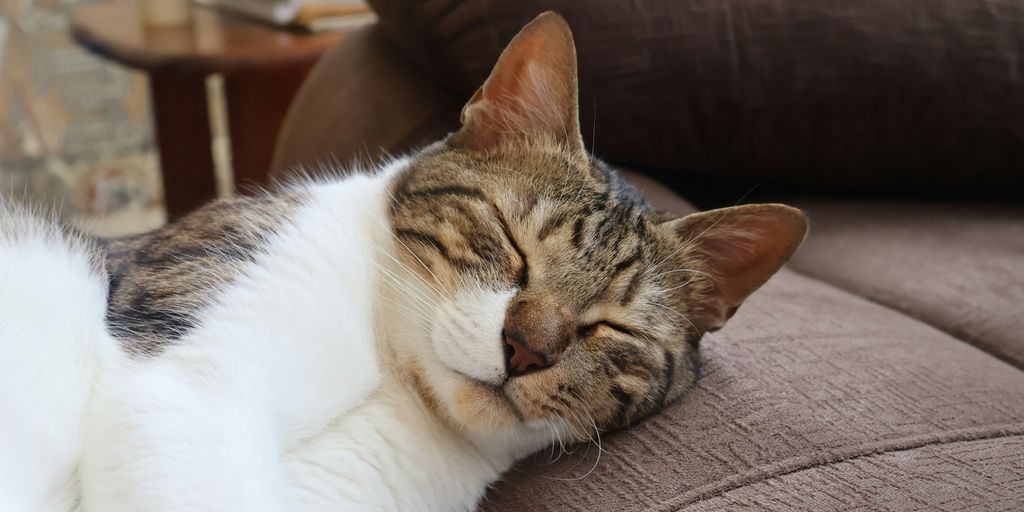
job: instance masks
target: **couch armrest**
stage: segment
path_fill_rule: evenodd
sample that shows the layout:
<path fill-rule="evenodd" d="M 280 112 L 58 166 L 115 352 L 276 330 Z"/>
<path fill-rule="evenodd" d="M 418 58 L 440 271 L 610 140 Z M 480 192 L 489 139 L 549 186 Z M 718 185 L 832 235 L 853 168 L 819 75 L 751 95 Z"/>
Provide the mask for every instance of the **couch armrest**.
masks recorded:
<path fill-rule="evenodd" d="M 284 121 L 274 154 L 270 175 L 275 178 L 286 177 L 300 167 L 314 169 L 320 164 L 340 162 L 343 166 L 361 160 L 377 161 L 384 153 L 397 154 L 431 141 L 458 126 L 459 101 L 434 80 L 430 79 L 391 42 L 376 25 L 352 34 L 323 56 L 311 72 L 297 94 Z"/>

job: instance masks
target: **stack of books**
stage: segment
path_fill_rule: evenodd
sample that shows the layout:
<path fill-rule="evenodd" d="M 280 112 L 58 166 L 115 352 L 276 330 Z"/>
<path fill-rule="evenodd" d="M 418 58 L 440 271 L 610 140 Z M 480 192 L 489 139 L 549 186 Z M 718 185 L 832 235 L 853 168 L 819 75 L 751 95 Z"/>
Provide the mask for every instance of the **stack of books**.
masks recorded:
<path fill-rule="evenodd" d="M 312 32 L 353 29 L 376 21 L 376 16 L 363 0 L 196 0 L 205 4 L 238 12 L 260 19 L 278 26 L 296 26 Z"/>

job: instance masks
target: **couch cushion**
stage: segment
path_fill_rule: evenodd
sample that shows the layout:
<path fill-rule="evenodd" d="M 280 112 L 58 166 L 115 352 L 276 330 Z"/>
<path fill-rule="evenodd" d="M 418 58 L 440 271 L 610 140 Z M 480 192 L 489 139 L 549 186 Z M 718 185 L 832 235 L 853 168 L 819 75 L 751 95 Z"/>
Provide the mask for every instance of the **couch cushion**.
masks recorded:
<path fill-rule="evenodd" d="M 1024 208 L 975 204 L 903 203 L 876 201 L 797 201 L 811 216 L 811 235 L 792 261 L 792 268 L 913 316 L 967 341 L 1024 369 Z"/>
<path fill-rule="evenodd" d="M 587 144 L 596 139 L 595 152 L 620 165 L 665 170 L 666 181 L 680 168 L 719 174 L 857 189 L 1017 192 L 1024 183 L 1024 100 L 1019 59 L 1024 42 L 1024 3 L 977 0 L 940 0 L 924 2 L 805 0 L 521 0 L 370 0 L 388 33 L 429 72 L 467 98 L 486 77 L 503 47 L 526 22 L 548 8 L 562 13 L 572 26 L 578 47 L 581 119 Z"/>
<path fill-rule="evenodd" d="M 978 440 L 932 444 L 912 449 L 874 454 L 842 462 L 814 467 L 766 479 L 760 482 L 728 491 L 678 510 L 689 512 L 748 510 L 900 510 L 904 511 L 969 510 L 1020 510 L 1024 487 L 1024 436 L 1010 436 Z M 666 506 L 663 510 L 677 510 Z"/>
<path fill-rule="evenodd" d="M 1024 434 L 1024 373 L 926 324 L 806 276 L 784 270 L 753 295 L 723 330 L 707 336 L 702 343 L 703 375 L 694 389 L 662 413 L 628 430 L 605 436 L 599 463 L 596 448 L 577 447 L 574 454 L 551 464 L 543 453 L 513 470 L 483 502 L 485 511 L 555 510 L 604 511 L 672 510 L 724 495 L 730 491 L 812 468 L 935 445 Z M 963 475 L 976 471 L 968 462 L 951 458 L 928 475 Z M 1017 500 L 1024 500 L 1024 489 L 1018 483 L 990 484 Z"/>

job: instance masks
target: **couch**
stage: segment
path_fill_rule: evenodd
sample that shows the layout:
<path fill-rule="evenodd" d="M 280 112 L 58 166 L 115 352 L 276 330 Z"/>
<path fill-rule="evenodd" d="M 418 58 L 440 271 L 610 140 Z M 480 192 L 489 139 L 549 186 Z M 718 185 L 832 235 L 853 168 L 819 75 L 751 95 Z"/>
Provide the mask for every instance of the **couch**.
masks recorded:
<path fill-rule="evenodd" d="M 301 167 L 369 162 L 432 140 L 455 128 L 460 107 L 516 29 L 546 7 L 556 6 L 574 27 L 580 52 L 582 125 L 598 155 L 623 168 L 658 207 L 683 212 L 705 207 L 771 198 L 800 206 L 811 216 L 811 234 L 792 262 L 749 300 L 724 329 L 702 340 L 702 376 L 694 389 L 665 411 L 625 431 L 607 434 L 600 444 L 539 453 L 516 467 L 490 491 L 480 508 L 490 511 L 933 510 L 1024 510 L 1024 208 L 1019 203 L 1024 175 L 1024 89 L 1017 59 L 1024 49 L 1024 7 L 1008 2 L 941 0 L 935 2 L 717 1 L 425 1 L 373 0 L 381 24 L 354 34 L 324 57 L 305 82 L 289 112 L 275 153 L 274 174 L 282 177 Z"/>

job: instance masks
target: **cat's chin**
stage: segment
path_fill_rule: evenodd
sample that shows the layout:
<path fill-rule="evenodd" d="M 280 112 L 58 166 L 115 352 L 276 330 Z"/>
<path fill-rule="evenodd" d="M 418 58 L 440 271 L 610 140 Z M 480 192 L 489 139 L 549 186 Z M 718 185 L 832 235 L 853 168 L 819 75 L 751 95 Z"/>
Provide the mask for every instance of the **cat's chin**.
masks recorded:
<path fill-rule="evenodd" d="M 542 392 L 543 384 L 532 380 L 540 375 L 503 381 L 501 385 L 489 384 L 466 376 L 454 370 L 450 370 L 459 381 L 453 388 L 449 407 L 452 415 L 465 427 L 478 433 L 484 434 L 500 432 L 506 433 L 513 429 L 525 428 L 530 429 L 544 428 L 546 432 L 550 432 L 551 425 L 560 425 L 551 413 L 530 400 L 531 395 Z"/>
<path fill-rule="evenodd" d="M 478 434 L 485 434 L 511 429 L 522 422 L 514 406 L 505 395 L 501 386 L 487 383 L 468 376 L 436 359 L 429 357 L 422 357 L 416 362 L 404 365 L 421 398 L 438 419 L 450 424 L 454 430 L 468 430 Z"/>
<path fill-rule="evenodd" d="M 559 439 L 569 439 L 572 435 L 565 430 L 566 423 L 555 421 L 550 417 L 526 419 L 519 413 L 518 407 L 506 393 L 505 386 L 490 385 L 467 377 L 451 370 L 446 369 L 453 379 L 448 388 L 449 395 L 439 401 L 438 405 L 445 408 L 444 412 L 454 431 L 459 432 L 485 452 L 508 458 L 505 462 L 509 464 L 547 446 Z"/>
<path fill-rule="evenodd" d="M 454 387 L 449 406 L 452 414 L 459 422 L 469 429 L 482 433 L 509 429 L 521 423 L 521 419 L 514 405 L 505 394 L 501 387 L 492 385 L 461 376 L 460 381 Z"/>

